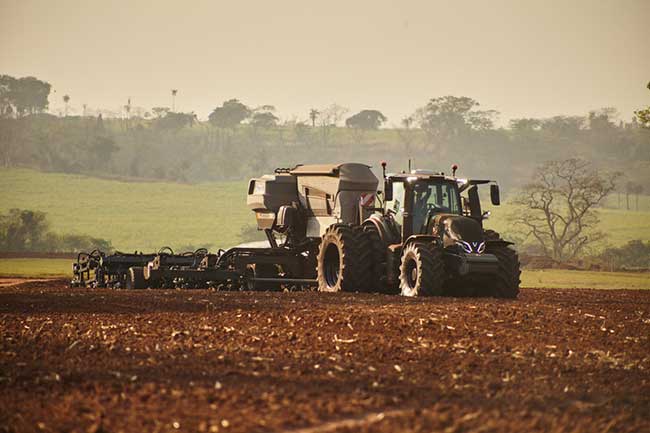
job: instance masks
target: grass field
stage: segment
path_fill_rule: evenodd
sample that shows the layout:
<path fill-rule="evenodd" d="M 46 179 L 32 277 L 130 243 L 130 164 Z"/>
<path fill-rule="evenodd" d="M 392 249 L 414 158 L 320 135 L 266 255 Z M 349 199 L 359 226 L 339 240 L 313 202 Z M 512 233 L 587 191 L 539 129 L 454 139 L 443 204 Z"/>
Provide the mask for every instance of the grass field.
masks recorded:
<path fill-rule="evenodd" d="M 40 259 L 30 258 L 26 259 L 18 258 L 11 258 L 9 259 L 0 259 L 0 277 L 20 277 L 31 278 L 72 276 L 72 259 Z"/>
<path fill-rule="evenodd" d="M 535 288 L 584 288 L 607 289 L 650 289 L 650 273 L 591 272 L 585 271 L 557 270 L 552 269 L 548 270 L 523 270 L 522 275 L 522 287 Z M 0 259 L 0 277 L 22 277 L 29 278 L 52 277 L 71 277 L 71 269 L 72 259 Z"/>
<path fill-rule="evenodd" d="M 5 212 L 12 207 L 46 212 L 53 231 L 60 233 L 83 234 L 110 240 L 117 249 L 125 251 L 141 250 L 152 251 L 168 244 L 176 249 L 185 249 L 190 246 L 230 247 L 240 242 L 239 234 L 242 227 L 254 225 L 254 215 L 246 206 L 246 182 L 228 182 L 192 185 L 158 182 L 126 182 L 55 173 L 45 173 L 29 170 L 12 169 L 0 171 L 0 212 Z"/>
<path fill-rule="evenodd" d="M 223 182 L 192 185 L 160 182 L 127 182 L 56 173 L 46 173 L 23 169 L 2 169 L 0 173 L 0 213 L 12 208 L 46 211 L 53 230 L 62 234 L 84 234 L 110 240 L 117 249 L 125 251 L 141 250 L 152 251 L 166 245 L 180 250 L 191 246 L 228 247 L 239 243 L 241 228 L 254 226 L 254 215 L 246 206 L 246 182 Z M 610 197 L 607 203 L 608 207 L 600 210 L 601 229 L 609 234 L 608 245 L 621 245 L 633 239 L 650 240 L 650 211 L 628 211 L 611 208 L 617 205 L 617 197 Z M 516 210 L 515 206 L 507 205 L 491 208 L 492 216 L 485 225 L 505 233 L 517 233 L 504 217 Z M 650 209 L 650 198 L 642 196 L 639 201 L 639 209 Z"/>
<path fill-rule="evenodd" d="M 521 278 L 522 281 L 521 286 L 531 288 L 583 288 L 606 289 L 650 289 L 650 273 L 597 272 L 548 269 L 550 270 L 523 270 Z"/>

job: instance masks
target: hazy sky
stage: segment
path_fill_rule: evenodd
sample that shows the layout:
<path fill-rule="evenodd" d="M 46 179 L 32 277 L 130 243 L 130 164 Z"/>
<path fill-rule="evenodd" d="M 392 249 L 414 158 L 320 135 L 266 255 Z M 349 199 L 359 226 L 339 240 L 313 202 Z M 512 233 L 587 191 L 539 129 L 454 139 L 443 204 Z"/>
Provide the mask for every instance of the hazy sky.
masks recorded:
<path fill-rule="evenodd" d="M 650 0 L 476 1 L 307 1 L 126 1 L 0 0 L 0 72 L 16 76 L 33 75 L 50 82 L 56 91 L 51 98 L 51 107 L 60 107 L 63 94 L 70 94 L 72 104 L 117 109 L 131 97 L 134 106 L 171 106 L 170 88 L 178 88 L 177 107 L 204 117 L 224 100 L 235 97 L 250 105 L 274 104 L 282 118 L 306 118 L 309 107 L 322 107 L 335 102 L 354 110 L 373 107 L 384 112 L 392 125 L 432 97 L 450 94 L 469 96 L 481 102 L 484 108 L 500 110 L 503 118 L 579 114 L 605 106 L 616 106 L 628 120 L 633 110 L 650 103 L 650 92 L 644 87 L 650 79 Z"/>

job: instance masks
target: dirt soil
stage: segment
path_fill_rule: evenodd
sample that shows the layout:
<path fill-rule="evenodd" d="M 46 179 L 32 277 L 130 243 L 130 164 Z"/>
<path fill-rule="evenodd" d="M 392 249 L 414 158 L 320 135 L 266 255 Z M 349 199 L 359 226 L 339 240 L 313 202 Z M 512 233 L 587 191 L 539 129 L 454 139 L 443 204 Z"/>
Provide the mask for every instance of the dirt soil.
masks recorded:
<path fill-rule="evenodd" d="M 0 431 L 139 432 L 143 431 L 256 432 L 515 432 L 650 432 L 650 291 L 524 289 L 518 301 L 443 298 L 407 299 L 396 296 L 352 294 L 179 291 L 127 291 L 68 289 L 63 281 L 26 283 L 0 289 Z"/>
<path fill-rule="evenodd" d="M 52 279 L 36 279 L 32 278 L 12 277 L 0 277 L 0 288 L 19 285 L 19 284 L 36 282 L 49 281 Z"/>

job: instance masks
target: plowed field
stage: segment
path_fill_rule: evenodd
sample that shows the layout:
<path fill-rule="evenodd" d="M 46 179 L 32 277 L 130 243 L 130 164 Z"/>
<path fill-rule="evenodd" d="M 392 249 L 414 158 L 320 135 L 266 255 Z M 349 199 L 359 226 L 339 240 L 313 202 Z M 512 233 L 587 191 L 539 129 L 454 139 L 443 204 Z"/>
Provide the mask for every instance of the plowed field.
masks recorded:
<path fill-rule="evenodd" d="M 355 294 L 180 291 L 127 291 L 68 289 L 63 281 L 42 281 L 0 288 L 0 431 L 139 432 L 143 431 L 258 432 L 274 431 L 315 432 L 449 432 L 635 432 L 650 431 L 650 291 L 524 289 L 517 301 L 442 298 L 408 299 L 397 296 Z"/>

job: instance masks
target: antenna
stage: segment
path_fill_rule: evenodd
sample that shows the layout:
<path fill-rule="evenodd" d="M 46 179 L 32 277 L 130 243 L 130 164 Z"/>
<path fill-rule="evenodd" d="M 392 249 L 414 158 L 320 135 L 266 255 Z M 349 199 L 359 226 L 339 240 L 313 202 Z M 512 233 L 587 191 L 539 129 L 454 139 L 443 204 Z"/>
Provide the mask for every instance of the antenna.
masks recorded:
<path fill-rule="evenodd" d="M 411 158 L 409 158 L 408 161 L 408 173 L 411 173 Z"/>

